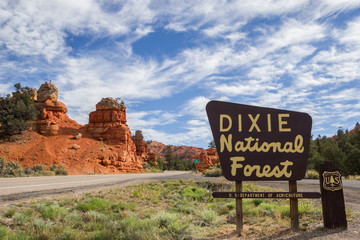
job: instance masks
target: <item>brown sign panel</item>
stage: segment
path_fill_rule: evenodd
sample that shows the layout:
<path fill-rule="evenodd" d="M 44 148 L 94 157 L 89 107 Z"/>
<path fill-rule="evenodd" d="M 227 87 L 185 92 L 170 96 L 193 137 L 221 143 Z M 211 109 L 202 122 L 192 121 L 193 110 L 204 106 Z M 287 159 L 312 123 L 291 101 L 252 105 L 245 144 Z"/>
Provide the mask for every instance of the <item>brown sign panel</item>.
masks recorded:
<path fill-rule="evenodd" d="M 311 135 L 311 131 L 312 119 L 308 114 L 299 112 L 268 108 L 218 101 L 211 101 L 207 104 L 206 109 L 221 165 L 225 178 L 231 181 L 242 181 L 253 180 L 257 181 L 266 180 L 299 180 L 304 178 L 306 169 L 306 165 Z"/>

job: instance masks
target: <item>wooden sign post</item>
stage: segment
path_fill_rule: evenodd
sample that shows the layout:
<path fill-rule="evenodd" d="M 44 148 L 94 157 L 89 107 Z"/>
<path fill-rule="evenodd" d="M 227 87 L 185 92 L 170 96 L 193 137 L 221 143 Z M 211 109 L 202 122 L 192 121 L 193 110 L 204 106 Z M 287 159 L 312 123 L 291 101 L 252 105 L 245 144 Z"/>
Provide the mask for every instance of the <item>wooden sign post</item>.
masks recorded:
<path fill-rule="evenodd" d="M 236 224 L 236 232 L 240 234 L 243 230 L 243 219 L 242 202 L 242 198 L 236 198 L 236 220 L 235 218 Z M 242 191 L 242 183 L 241 181 L 237 181 L 236 180 L 235 185 L 236 192 L 241 193 Z"/>
<path fill-rule="evenodd" d="M 312 118 L 305 113 L 269 108 L 259 107 L 233 103 L 217 101 L 210 101 L 206 107 L 208 117 L 224 177 L 228 180 L 236 182 L 236 192 L 234 193 L 236 200 L 236 221 L 237 231 L 241 234 L 243 225 L 242 206 L 242 199 L 245 195 L 242 192 L 242 181 L 257 181 L 282 180 L 289 181 L 289 193 L 284 193 L 284 196 L 290 198 L 292 228 L 297 229 L 299 224 L 296 181 L 304 178 L 306 169 L 306 165 L 311 135 Z"/>
<path fill-rule="evenodd" d="M 298 199 L 296 198 L 290 198 L 290 210 L 291 226 L 292 230 L 294 230 L 298 229 L 299 225 L 299 221 L 298 206 Z M 289 181 L 289 191 L 293 193 L 296 193 L 297 191 L 297 185 L 296 181 Z"/>
<path fill-rule="evenodd" d="M 326 162 L 320 165 L 319 169 L 320 181 L 320 185 L 322 200 L 323 217 L 324 221 L 324 227 L 332 229 L 337 228 L 347 228 L 347 224 L 345 208 L 344 197 L 342 183 L 341 175 L 339 170 L 334 168 L 332 162 Z"/>

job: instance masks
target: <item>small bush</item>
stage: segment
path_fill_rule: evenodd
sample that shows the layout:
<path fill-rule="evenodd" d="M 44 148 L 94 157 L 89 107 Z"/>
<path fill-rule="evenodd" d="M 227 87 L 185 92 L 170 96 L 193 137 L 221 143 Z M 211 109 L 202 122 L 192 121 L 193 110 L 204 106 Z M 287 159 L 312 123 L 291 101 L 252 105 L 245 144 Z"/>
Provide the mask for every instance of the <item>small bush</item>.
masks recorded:
<path fill-rule="evenodd" d="M 260 198 L 254 198 L 253 201 L 254 205 L 257 206 L 264 202 L 264 199 Z"/>
<path fill-rule="evenodd" d="M 40 165 L 36 164 L 38 165 L 34 165 L 32 169 L 33 170 L 35 174 L 43 174 L 45 172 L 46 168 L 46 166 L 44 165 Z"/>
<path fill-rule="evenodd" d="M 25 175 L 23 170 L 21 168 L 20 164 L 17 162 L 6 162 L 5 158 L 1 157 L 0 158 L 0 177 L 20 177 Z"/>
<path fill-rule="evenodd" d="M 112 207 L 112 203 L 110 200 L 106 199 L 92 197 L 87 199 L 86 200 L 84 203 L 81 203 L 75 208 L 84 212 L 86 212 L 92 210 L 106 210 L 111 208 Z"/>
<path fill-rule="evenodd" d="M 305 173 L 305 178 L 310 179 L 319 179 L 319 173 L 317 171 L 313 170 L 307 170 L 306 175 Z"/>
<path fill-rule="evenodd" d="M 195 186 L 188 186 L 183 189 L 183 196 L 186 198 L 196 200 L 201 200 L 205 198 L 206 194 L 206 190 L 202 188 L 199 188 Z"/>
<path fill-rule="evenodd" d="M 7 211 L 6 212 L 4 216 L 8 218 L 11 218 L 15 215 L 16 211 L 15 209 L 10 209 Z"/>
<path fill-rule="evenodd" d="M 219 177 L 223 175 L 221 167 L 219 163 L 215 165 L 206 170 L 202 173 L 205 177 Z"/>
<path fill-rule="evenodd" d="M 50 166 L 50 171 L 56 172 L 55 173 L 55 175 L 68 175 L 68 172 L 63 165 L 59 164 L 60 165 L 53 164 L 55 165 Z"/>
<path fill-rule="evenodd" d="M 65 218 L 68 213 L 68 210 L 57 205 L 47 204 L 39 204 L 36 206 L 36 210 L 41 214 L 44 219 L 49 219 L 53 221 L 59 221 Z"/>
<path fill-rule="evenodd" d="M 207 210 L 202 211 L 200 215 L 202 220 L 202 226 L 209 225 L 210 225 L 216 220 L 217 216 L 218 216 L 216 212 L 212 210 L 209 210 L 205 209 Z"/>
<path fill-rule="evenodd" d="M 27 175 L 33 175 L 35 173 L 30 167 L 26 167 L 24 170 L 24 173 Z"/>

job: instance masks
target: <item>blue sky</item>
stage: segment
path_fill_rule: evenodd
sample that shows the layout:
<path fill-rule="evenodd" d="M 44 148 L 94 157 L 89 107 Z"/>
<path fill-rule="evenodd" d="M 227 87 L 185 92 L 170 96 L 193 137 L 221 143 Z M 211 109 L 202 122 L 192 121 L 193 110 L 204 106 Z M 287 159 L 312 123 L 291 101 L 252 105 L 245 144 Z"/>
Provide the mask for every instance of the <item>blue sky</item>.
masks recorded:
<path fill-rule="evenodd" d="M 211 100 L 219 100 L 306 112 L 313 117 L 313 134 L 332 136 L 339 128 L 352 129 L 356 122 L 360 122 L 360 0 L 342 0 L 290 1 L 286 0 L 216 1 L 145 1 L 41 0 L 0 1 L 0 93 L 4 94 L 13 91 L 13 84 L 18 82 L 38 89 L 43 82 L 52 80 L 59 89 L 59 100 L 67 105 L 69 116 L 83 125 L 88 122 L 88 114 L 103 97 L 121 97 L 127 106 L 128 124 L 132 132 L 142 129 L 145 139 L 160 141 L 166 144 L 206 147 L 212 138 L 205 111 L 205 104 Z"/>

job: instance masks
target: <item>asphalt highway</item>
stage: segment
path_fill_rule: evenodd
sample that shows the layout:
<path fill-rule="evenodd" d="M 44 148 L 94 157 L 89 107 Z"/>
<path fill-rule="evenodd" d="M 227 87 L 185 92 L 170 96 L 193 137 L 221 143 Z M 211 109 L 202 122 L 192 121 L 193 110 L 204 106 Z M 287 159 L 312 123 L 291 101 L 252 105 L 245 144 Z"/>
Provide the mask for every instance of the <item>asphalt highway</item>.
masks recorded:
<path fill-rule="evenodd" d="M 0 201 L 4 202 L 28 199 L 61 194 L 69 194 L 77 192 L 91 191 L 103 188 L 121 186 L 140 183 L 145 181 L 158 180 L 185 179 L 196 179 L 194 180 L 204 179 L 211 180 L 220 178 L 205 178 L 199 175 L 193 174 L 183 171 L 169 171 L 162 173 L 125 174 L 97 175 L 82 175 L 60 176 L 38 177 L 8 178 L 0 178 Z M 307 190 L 311 190 L 320 191 L 319 187 L 319 180 L 303 179 L 305 180 L 298 181 L 298 191 Z M 360 181 L 343 181 L 344 190 L 352 190 L 360 193 Z M 286 182 L 258 182 L 255 184 L 275 185 L 277 184 L 281 187 L 286 189 Z"/>

